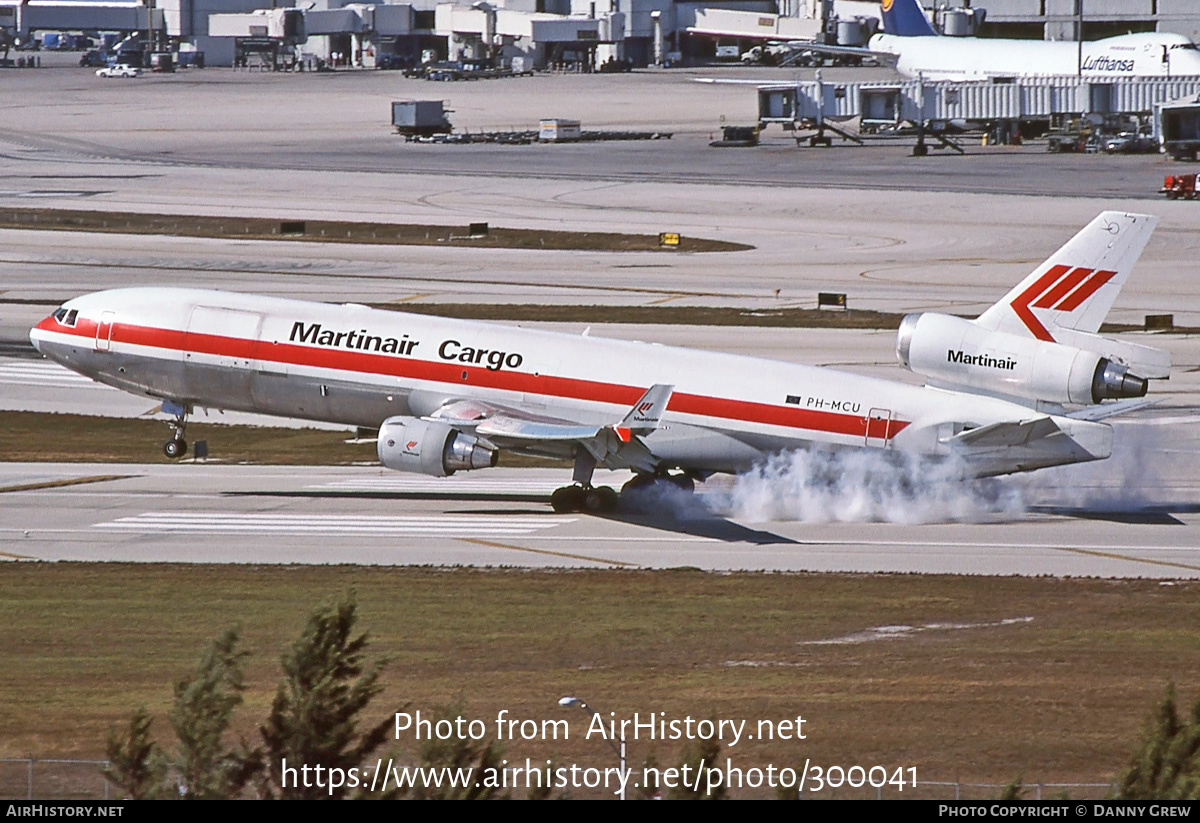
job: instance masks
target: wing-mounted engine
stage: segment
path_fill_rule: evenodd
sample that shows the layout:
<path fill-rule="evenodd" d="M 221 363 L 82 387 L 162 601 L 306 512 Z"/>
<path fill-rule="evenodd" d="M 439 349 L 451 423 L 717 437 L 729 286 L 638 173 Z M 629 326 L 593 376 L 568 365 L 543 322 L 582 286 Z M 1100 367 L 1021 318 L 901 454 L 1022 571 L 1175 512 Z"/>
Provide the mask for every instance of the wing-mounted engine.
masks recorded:
<path fill-rule="evenodd" d="M 498 450 L 477 437 L 461 432 L 444 422 L 418 419 L 413 417 L 397 416 L 386 419 L 378 432 L 377 451 L 380 462 L 389 469 L 446 477 L 457 471 L 485 468 L 497 465 Z"/>
<path fill-rule="evenodd" d="M 933 313 L 906 315 L 899 328 L 896 353 L 902 366 L 933 381 L 982 392 L 1058 404 L 1096 405 L 1104 400 L 1143 397 L 1147 391 L 1147 379 L 1131 370 L 1131 365 L 1145 366 L 1140 371 L 1152 377 L 1166 376 L 1169 355 L 1147 347 L 1107 340 L 1099 335 L 1076 335 L 1090 347 L 1084 348 L 987 329 L 970 320 Z"/>

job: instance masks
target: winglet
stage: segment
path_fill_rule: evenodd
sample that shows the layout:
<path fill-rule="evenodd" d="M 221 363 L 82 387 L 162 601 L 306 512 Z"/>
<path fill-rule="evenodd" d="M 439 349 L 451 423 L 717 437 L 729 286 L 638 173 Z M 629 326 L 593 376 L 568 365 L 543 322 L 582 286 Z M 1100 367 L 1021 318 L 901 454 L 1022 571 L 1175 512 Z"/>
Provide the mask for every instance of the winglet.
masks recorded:
<path fill-rule="evenodd" d="M 639 399 L 615 428 L 618 435 L 623 441 L 628 442 L 630 432 L 648 432 L 658 428 L 662 416 L 665 412 L 674 389 L 674 385 L 655 384 Z"/>

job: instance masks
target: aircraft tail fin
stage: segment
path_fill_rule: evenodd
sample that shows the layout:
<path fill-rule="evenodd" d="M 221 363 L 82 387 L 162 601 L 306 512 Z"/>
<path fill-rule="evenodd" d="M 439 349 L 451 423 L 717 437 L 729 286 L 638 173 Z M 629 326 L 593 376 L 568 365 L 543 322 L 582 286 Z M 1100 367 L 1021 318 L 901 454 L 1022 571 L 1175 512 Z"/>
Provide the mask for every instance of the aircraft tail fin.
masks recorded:
<path fill-rule="evenodd" d="M 1055 332 L 1061 330 L 1065 339 L 1077 333 L 1094 334 L 1105 319 L 1157 224 L 1155 216 L 1109 211 L 1100 214 L 997 303 L 984 312 L 975 322 L 982 327 L 1052 342 L 1068 342 L 1056 338 Z"/>
<path fill-rule="evenodd" d="M 893 35 L 906 37 L 929 36 L 938 36 L 916 0 L 883 0 L 882 7 L 883 28 L 885 33 Z"/>

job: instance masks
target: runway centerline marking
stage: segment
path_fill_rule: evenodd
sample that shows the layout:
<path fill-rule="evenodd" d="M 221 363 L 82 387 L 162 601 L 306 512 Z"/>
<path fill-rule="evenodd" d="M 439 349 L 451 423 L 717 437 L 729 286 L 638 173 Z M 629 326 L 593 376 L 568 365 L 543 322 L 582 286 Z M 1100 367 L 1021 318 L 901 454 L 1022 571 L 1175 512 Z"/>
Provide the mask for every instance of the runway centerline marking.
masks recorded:
<path fill-rule="evenodd" d="M 1162 566 L 1180 568 L 1196 571 L 1200 571 L 1200 565 L 1193 565 L 1169 561 L 1149 559 L 1109 552 L 1076 548 L 1060 547 L 1059 551 L 1104 558 Z"/>
<path fill-rule="evenodd" d="M 483 546 L 557 557 L 567 559 L 580 560 L 610 565 L 637 568 L 639 564 L 625 561 L 621 561 L 564 552 L 548 550 L 543 550 L 500 543 L 474 538 L 463 538 L 462 542 Z"/>

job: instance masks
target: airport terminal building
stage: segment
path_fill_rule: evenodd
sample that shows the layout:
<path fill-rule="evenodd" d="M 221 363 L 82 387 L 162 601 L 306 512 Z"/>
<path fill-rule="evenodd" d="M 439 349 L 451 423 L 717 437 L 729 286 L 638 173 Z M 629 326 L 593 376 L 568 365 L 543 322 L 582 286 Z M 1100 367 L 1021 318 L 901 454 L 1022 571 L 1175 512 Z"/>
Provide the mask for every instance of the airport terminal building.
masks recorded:
<path fill-rule="evenodd" d="M 203 53 L 206 66 L 244 64 L 248 54 L 289 55 L 291 64 L 306 59 L 360 67 L 400 67 L 433 60 L 496 61 L 523 69 L 553 67 L 588 69 L 702 61 L 721 56 L 733 59 L 751 46 L 777 40 L 817 40 L 828 44 L 861 45 L 870 37 L 880 17 L 879 0 L 487 0 L 374 2 L 355 0 L 158 0 L 0 0 L 0 26 L 21 42 L 48 32 L 136 32 L 150 40 L 150 51 Z M 1074 39 L 1081 28 L 1086 40 L 1132 31 L 1169 31 L 1200 39 L 1200 4 L 1190 0 L 940 0 L 921 0 L 945 34 L 1058 39 Z"/>

